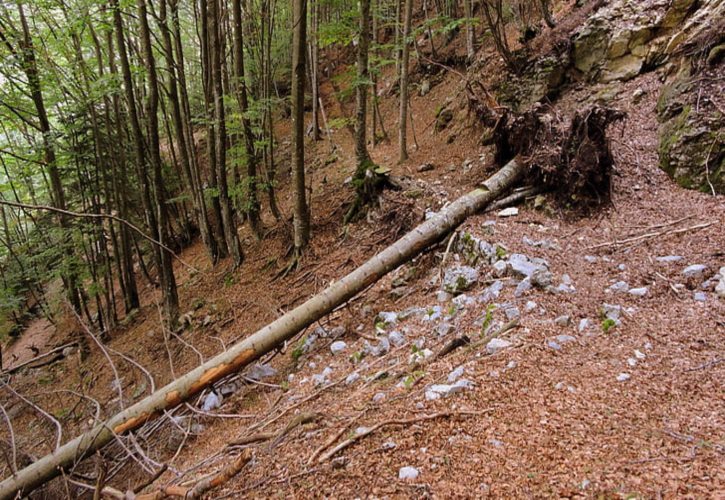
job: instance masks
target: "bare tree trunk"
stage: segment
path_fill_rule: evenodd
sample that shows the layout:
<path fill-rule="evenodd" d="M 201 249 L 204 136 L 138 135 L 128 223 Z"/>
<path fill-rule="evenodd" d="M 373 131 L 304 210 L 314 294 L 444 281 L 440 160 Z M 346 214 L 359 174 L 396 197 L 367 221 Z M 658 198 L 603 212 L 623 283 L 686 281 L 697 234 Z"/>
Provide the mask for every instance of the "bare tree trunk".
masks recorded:
<path fill-rule="evenodd" d="M 168 224 L 168 217 L 162 173 L 162 162 L 160 154 L 160 147 L 158 121 L 158 107 L 159 101 L 157 76 L 149 29 L 146 4 L 146 0 L 137 0 L 137 14 L 139 21 L 141 43 L 144 62 L 148 79 L 148 94 L 146 104 L 146 119 L 148 123 L 150 161 L 152 169 L 152 183 L 154 194 L 157 228 L 156 232 L 158 241 L 167 247 L 169 243 Z M 178 295 L 174 273 L 172 255 L 166 250 L 155 246 L 159 255 L 158 264 L 160 282 L 162 289 L 165 316 L 170 328 L 175 329 L 179 313 Z"/>
<path fill-rule="evenodd" d="M 223 52 L 222 39 L 220 31 L 220 15 L 217 0 L 209 0 L 209 17 L 210 21 L 209 34 L 211 42 L 209 48 L 210 56 L 213 103 L 213 113 L 216 133 L 215 138 L 216 142 L 215 147 L 218 188 L 218 198 L 221 211 L 222 225 L 227 248 L 235 267 L 241 266 L 243 255 L 234 218 L 231 201 L 229 197 L 227 167 L 227 141 L 225 109 L 224 105 L 223 72 L 222 56 Z"/>
<path fill-rule="evenodd" d="M 65 444 L 51 454 L 41 458 L 0 483 L 0 500 L 8 500 L 17 496 L 27 495 L 46 482 L 114 440 L 116 435 L 136 430 L 150 420 L 185 401 L 222 379 L 237 372 L 258 358 L 294 337 L 298 332 L 322 318 L 384 276 L 443 238 L 461 224 L 468 216 L 481 210 L 514 185 L 523 174 L 525 168 L 513 159 L 477 189 L 458 199 L 434 217 L 424 222 L 390 246 L 344 277 L 332 284 L 325 290 L 232 347 L 82 435 Z"/>
<path fill-rule="evenodd" d="M 293 10 L 292 14 L 293 26 L 292 65 L 292 129 L 293 181 L 295 192 L 294 221 L 294 248 L 297 257 L 307 245 L 310 237 L 310 216 L 307 198 L 305 179 L 304 148 L 304 108 L 305 86 L 305 67 L 307 0 L 293 0 Z"/>
<path fill-rule="evenodd" d="M 407 144 L 407 124 L 408 92 L 409 39 L 411 29 L 412 7 L 412 0 L 405 0 L 405 13 L 404 26 L 402 38 L 402 51 L 400 71 L 400 103 L 399 126 L 399 161 L 403 162 L 408 159 Z"/>
<path fill-rule="evenodd" d="M 250 119 L 247 114 L 249 106 L 248 101 L 248 92 L 245 74 L 243 30 L 241 0 L 233 0 L 232 9 L 234 36 L 233 48 L 234 54 L 236 95 L 240 106 L 247 170 L 246 176 L 247 194 L 246 214 L 249 219 L 251 229 L 255 236 L 260 240 L 262 232 L 262 224 L 260 216 L 260 208 L 258 198 L 257 180 L 258 157 L 256 152 Z"/>
<path fill-rule="evenodd" d="M 319 4 L 320 0 L 313 0 L 311 17 L 312 23 L 312 35 L 310 38 L 310 67 L 312 99 L 312 141 L 320 141 L 319 116 L 319 51 L 318 40 L 319 18 Z"/>
<path fill-rule="evenodd" d="M 355 154 L 358 169 L 367 169 L 370 159 L 367 147 L 367 141 L 366 137 L 368 84 L 369 79 L 368 56 L 370 33 L 370 0 L 360 0 L 360 14 L 359 33 L 357 51 L 357 83 L 355 87 L 356 105 L 355 140 Z"/>
<path fill-rule="evenodd" d="M 30 95 L 36 110 L 39 128 L 43 138 L 43 143 L 44 162 L 50 176 L 51 192 L 51 199 L 54 206 L 61 209 L 65 209 L 66 205 L 62 182 L 57 164 L 50 123 L 46 110 L 35 55 L 34 47 L 22 3 L 17 3 L 22 30 L 22 38 L 20 42 L 20 50 Z M 71 270 L 62 273 L 62 279 L 66 293 L 71 304 L 78 313 L 81 309 L 81 296 L 78 279 L 72 265 L 70 265 Z M 72 260 L 74 252 L 71 243 L 71 230 L 68 219 L 62 215 L 59 215 L 59 224 L 62 230 L 63 250 L 67 259 Z"/>
<path fill-rule="evenodd" d="M 466 36 L 467 58 L 469 62 L 473 61 L 475 54 L 475 26 L 473 23 L 473 15 L 472 0 L 463 0 L 466 19 Z"/>

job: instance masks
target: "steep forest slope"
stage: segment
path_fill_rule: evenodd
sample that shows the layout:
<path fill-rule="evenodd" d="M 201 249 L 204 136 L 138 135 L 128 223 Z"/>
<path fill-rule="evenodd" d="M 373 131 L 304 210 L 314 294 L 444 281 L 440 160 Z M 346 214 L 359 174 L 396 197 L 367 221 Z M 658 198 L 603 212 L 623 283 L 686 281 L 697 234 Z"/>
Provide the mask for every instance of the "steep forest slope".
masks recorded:
<path fill-rule="evenodd" d="M 382 191 L 379 202 L 360 221 L 341 225 L 354 194 L 351 179 L 356 169 L 354 135 L 345 124 L 318 142 L 306 141 L 313 237 L 296 270 L 284 272 L 292 225 L 264 213 L 265 237 L 259 242 L 246 224 L 238 234 L 246 256 L 242 267 L 211 266 L 200 238 L 179 252 L 175 267 L 183 329 L 171 334 L 163 327 L 161 291 L 148 285 L 140 290 L 142 308 L 125 318 L 108 338 L 81 351 L 74 342 L 89 334 L 74 317 L 64 317 L 51 327 L 38 318 L 2 355 L 6 370 L 54 347 L 69 344 L 56 361 L 6 374 L 14 390 L 36 403 L 3 392 L 5 476 L 11 475 L 11 459 L 21 467 L 52 451 L 56 441 L 76 436 L 275 319 L 353 269 L 497 170 L 503 132 L 515 153 L 537 159 L 533 150 L 517 150 L 527 137 L 511 124 L 520 116 L 533 116 L 551 132 L 532 139 L 538 155 L 577 112 L 596 104 L 624 112 L 607 130 L 614 168 L 599 204 L 584 206 L 576 195 L 557 188 L 557 174 L 521 201 L 470 217 L 450 238 L 396 270 L 256 364 L 113 444 L 33 495 L 40 499 L 92 494 L 98 483 L 121 493 L 154 477 L 146 492 L 170 485 L 188 486 L 211 477 L 251 449 L 251 461 L 212 491 L 210 498 L 325 497 L 358 498 L 463 497 L 721 498 L 725 493 L 725 363 L 725 236 L 722 25 L 724 1 L 553 2 L 554 28 L 540 22 L 531 40 L 512 43 L 514 55 L 524 53 L 529 63 L 512 74 L 490 34 L 482 37 L 473 61 L 467 61 L 465 29 L 435 35 L 435 54 L 422 28 L 415 43 L 421 54 L 411 66 L 410 159 L 399 163 L 395 135 L 399 105 L 393 67 L 379 74 L 380 115 L 390 138 L 369 149 L 374 163 L 388 168 L 398 188 Z M 355 111 L 350 95 L 352 52 L 346 47 L 329 50 L 321 65 L 332 68 L 320 85 L 328 122 L 349 123 Z M 290 169 L 280 169 L 277 190 L 280 212 L 291 215 L 295 201 Z M 279 165 L 289 165 L 291 123 L 278 121 Z M 424 27 L 422 8 L 413 23 Z"/>

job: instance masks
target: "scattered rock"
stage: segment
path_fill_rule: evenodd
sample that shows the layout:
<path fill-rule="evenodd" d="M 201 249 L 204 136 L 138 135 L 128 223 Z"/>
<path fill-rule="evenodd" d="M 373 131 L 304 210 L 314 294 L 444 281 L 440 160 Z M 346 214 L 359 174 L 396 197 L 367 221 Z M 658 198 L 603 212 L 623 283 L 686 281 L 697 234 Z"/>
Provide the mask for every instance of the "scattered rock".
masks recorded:
<path fill-rule="evenodd" d="M 707 294 L 704 292 L 695 292 L 693 296 L 693 299 L 698 302 L 706 302 L 707 300 Z"/>
<path fill-rule="evenodd" d="M 627 362 L 630 367 L 635 367 L 637 364 L 637 359 L 631 357 L 627 359 Z"/>
<path fill-rule="evenodd" d="M 589 263 L 596 263 L 597 261 L 597 257 L 595 256 L 587 255 L 583 258 Z"/>
<path fill-rule="evenodd" d="M 508 266 L 512 273 L 523 278 L 529 278 L 532 284 L 539 287 L 544 288 L 551 284 L 552 276 L 548 269 L 548 265 L 545 260 L 537 258 L 531 259 L 525 255 L 521 254 L 512 254 L 508 260 Z"/>
<path fill-rule="evenodd" d="M 397 347 L 403 346 L 402 345 L 406 342 L 405 338 L 401 332 L 397 331 L 393 331 L 388 334 L 388 339 L 391 344 Z"/>
<path fill-rule="evenodd" d="M 544 239 L 540 240 L 533 240 L 525 236 L 522 239 L 523 243 L 534 247 L 538 247 L 544 249 L 556 249 L 557 245 L 548 240 Z"/>
<path fill-rule="evenodd" d="M 609 287 L 608 290 L 609 290 L 616 293 L 625 293 L 629 290 L 629 286 L 627 282 L 623 281 L 618 281 Z"/>
<path fill-rule="evenodd" d="M 425 163 L 419 166 L 418 165 L 417 171 L 420 173 L 430 171 L 434 169 L 434 165 L 431 163 Z"/>
<path fill-rule="evenodd" d="M 453 383 L 457 380 L 463 375 L 465 370 L 463 366 L 460 366 L 455 369 L 449 373 L 447 379 L 449 383 Z"/>
<path fill-rule="evenodd" d="M 318 386 L 323 385 L 329 382 L 329 377 L 332 373 L 332 369 L 330 367 L 326 367 L 320 374 L 316 374 L 312 376 L 313 385 Z"/>
<path fill-rule="evenodd" d="M 516 207 L 508 207 L 498 212 L 497 215 L 499 217 L 510 217 L 517 216 L 519 213 L 519 209 Z"/>
<path fill-rule="evenodd" d="M 439 337 L 442 337 L 448 335 L 454 329 L 453 325 L 447 322 L 443 322 L 438 325 L 435 329 L 436 332 Z"/>
<path fill-rule="evenodd" d="M 486 350 L 488 354 L 492 355 L 498 352 L 511 346 L 512 344 L 504 339 L 495 338 L 490 340 L 486 346 Z"/>
<path fill-rule="evenodd" d="M 448 269 L 445 273 L 443 281 L 443 289 L 448 292 L 454 294 L 458 294 L 471 288 L 477 281 L 479 277 L 479 274 L 477 270 L 468 266 L 458 266 Z"/>
<path fill-rule="evenodd" d="M 438 302 L 440 302 L 444 303 L 450 301 L 453 297 L 453 295 L 443 290 L 441 290 L 437 292 L 437 298 Z"/>
<path fill-rule="evenodd" d="M 453 384 L 435 384 L 431 386 L 425 392 L 425 396 L 426 400 L 434 400 L 461 392 L 466 389 L 469 389 L 473 387 L 473 383 L 466 379 L 461 379 Z"/>
<path fill-rule="evenodd" d="M 392 441 L 386 441 L 381 447 L 382 449 L 386 451 L 394 449 L 397 447 L 396 443 Z"/>
<path fill-rule="evenodd" d="M 335 341 L 330 345 L 330 349 L 333 354 L 338 354 L 343 352 L 347 348 L 347 344 L 343 341 Z"/>
<path fill-rule="evenodd" d="M 557 335 L 555 338 L 558 343 L 562 345 L 572 342 L 574 342 L 577 340 L 576 337 L 569 335 L 561 334 L 563 335 Z"/>
<path fill-rule="evenodd" d="M 580 333 L 585 331 L 590 325 L 590 320 L 587 318 L 583 318 L 585 319 L 581 319 L 578 326 L 578 330 Z"/>
<path fill-rule="evenodd" d="M 565 327 L 570 325 L 571 323 L 571 316 L 567 315 L 564 315 L 557 317 L 554 321 L 555 324 L 559 326 Z"/>
<path fill-rule="evenodd" d="M 413 480 L 417 479 L 419 475 L 419 471 L 417 468 L 409 466 L 405 466 L 400 468 L 398 478 L 401 480 Z"/>
<path fill-rule="evenodd" d="M 602 312 L 605 318 L 614 321 L 616 325 L 620 325 L 623 312 L 623 308 L 621 306 L 604 303 L 602 307 Z"/>
<path fill-rule="evenodd" d="M 361 378 L 359 374 L 360 373 L 354 372 L 348 375 L 345 380 L 345 384 L 347 385 L 351 385 L 353 384 Z"/>
<path fill-rule="evenodd" d="M 622 382 L 629 380 L 631 377 L 631 375 L 623 372 L 624 373 L 620 373 L 616 378 L 617 381 Z"/>
<path fill-rule="evenodd" d="M 496 281 L 485 289 L 481 297 L 481 301 L 485 303 L 489 303 L 495 301 L 498 297 L 503 289 L 504 285 L 502 281 Z"/>
<path fill-rule="evenodd" d="M 376 322 L 385 324 L 386 325 L 390 325 L 395 324 L 398 320 L 398 314 L 395 312 L 390 312 L 382 311 L 377 314 Z"/>
<path fill-rule="evenodd" d="M 547 341 L 547 346 L 552 349 L 558 351 L 559 351 L 562 349 L 561 345 L 556 342 L 552 340 L 548 340 L 550 341 Z"/>
<path fill-rule="evenodd" d="M 443 310 L 441 306 L 436 305 L 436 306 L 431 307 L 426 310 L 424 310 L 425 314 L 424 314 L 422 319 L 425 321 L 435 321 L 439 319 L 443 316 Z"/>
<path fill-rule="evenodd" d="M 386 396 L 385 393 L 381 392 L 378 392 L 373 396 L 372 401 L 375 403 L 379 403 L 385 400 Z"/>
<path fill-rule="evenodd" d="M 509 306 L 511 307 L 506 307 L 504 310 L 506 316 L 509 321 L 520 318 L 520 312 L 518 308 L 517 307 Z"/>
<path fill-rule="evenodd" d="M 656 257 L 656 261 L 660 263 L 672 263 L 681 261 L 684 257 L 676 255 L 668 255 L 670 256 L 666 256 Z"/>
<path fill-rule="evenodd" d="M 646 355 L 640 351 L 638 350 L 634 350 L 634 354 L 637 359 L 640 360 L 644 360 L 646 357 Z"/>
<path fill-rule="evenodd" d="M 725 299 L 725 267 L 721 267 L 719 271 L 719 280 L 716 286 L 715 291 L 720 298 Z"/>
<path fill-rule="evenodd" d="M 267 378 L 273 377 L 278 373 L 275 369 L 267 364 L 256 363 L 251 367 L 247 373 L 247 378 L 258 381 Z"/>
<path fill-rule="evenodd" d="M 527 301 L 527 302 L 525 305 L 524 311 L 527 313 L 529 313 L 535 310 L 537 306 L 536 302 L 532 301 Z"/>
<path fill-rule="evenodd" d="M 699 264 L 695 264 L 687 267 L 681 273 L 688 279 L 698 279 L 703 277 L 704 273 L 707 268 L 705 265 Z"/>
<path fill-rule="evenodd" d="M 366 341 L 362 350 L 367 354 L 378 357 L 383 355 L 390 351 L 390 342 L 387 337 L 382 337 L 376 345 L 373 345 Z"/>
<path fill-rule="evenodd" d="M 409 364 L 411 364 L 425 360 L 431 358 L 434 354 L 431 350 L 426 348 L 427 349 L 418 350 L 411 354 L 409 358 Z"/>
<path fill-rule="evenodd" d="M 455 241 L 454 248 L 456 253 L 460 254 L 468 265 L 476 266 L 482 263 L 488 264 L 496 261 L 496 250 L 494 246 L 488 242 L 479 238 L 467 231 L 461 231 Z"/>
<path fill-rule="evenodd" d="M 518 298 L 524 295 L 527 291 L 531 290 L 532 286 L 530 278 L 526 278 L 519 282 L 513 295 Z"/>
<path fill-rule="evenodd" d="M 628 291 L 629 294 L 632 295 L 640 297 L 646 296 L 648 293 L 648 288 L 646 287 L 641 287 L 637 288 L 633 288 Z"/>
<path fill-rule="evenodd" d="M 337 457 L 331 460 L 331 468 L 334 470 L 338 470 L 346 467 L 348 464 L 350 460 L 348 457 L 342 456 L 341 457 Z"/>
<path fill-rule="evenodd" d="M 220 396 L 216 393 L 212 391 L 208 393 L 203 402 L 202 407 L 202 411 L 208 412 L 221 406 L 222 401 Z"/>

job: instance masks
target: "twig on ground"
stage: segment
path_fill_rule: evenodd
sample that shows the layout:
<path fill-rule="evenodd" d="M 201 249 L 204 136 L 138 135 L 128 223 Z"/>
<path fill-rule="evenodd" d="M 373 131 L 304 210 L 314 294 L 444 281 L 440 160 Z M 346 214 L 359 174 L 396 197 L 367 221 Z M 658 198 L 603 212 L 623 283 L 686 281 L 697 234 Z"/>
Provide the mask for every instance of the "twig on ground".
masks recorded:
<path fill-rule="evenodd" d="M 684 370 L 687 372 L 697 371 L 709 368 L 713 366 L 715 366 L 725 361 L 725 358 L 717 358 L 709 362 L 704 363 L 695 367 Z"/>
<path fill-rule="evenodd" d="M 647 233 L 642 235 L 622 240 L 614 240 L 606 243 L 585 247 L 588 249 L 597 249 L 612 246 L 617 246 L 649 240 L 660 236 L 685 233 L 687 232 L 694 231 L 706 228 L 715 224 L 715 220 L 711 222 L 704 223 L 691 226 L 684 228 Z"/>
<path fill-rule="evenodd" d="M 328 448 L 344 435 L 344 434 L 355 421 L 362 416 L 365 412 L 364 411 L 353 417 L 335 434 L 318 448 L 314 451 L 307 461 L 307 465 L 310 466 L 324 450 Z"/>
<path fill-rule="evenodd" d="M 384 427 L 395 425 L 409 425 L 424 421 L 432 420 L 440 418 L 447 418 L 455 416 L 481 415 L 493 411 L 491 408 L 486 410 L 478 411 L 441 412 L 409 419 L 393 419 L 378 423 L 362 432 L 358 433 L 339 444 L 319 458 L 316 462 L 322 463 L 328 460 L 342 450 L 350 446 L 365 437 Z"/>

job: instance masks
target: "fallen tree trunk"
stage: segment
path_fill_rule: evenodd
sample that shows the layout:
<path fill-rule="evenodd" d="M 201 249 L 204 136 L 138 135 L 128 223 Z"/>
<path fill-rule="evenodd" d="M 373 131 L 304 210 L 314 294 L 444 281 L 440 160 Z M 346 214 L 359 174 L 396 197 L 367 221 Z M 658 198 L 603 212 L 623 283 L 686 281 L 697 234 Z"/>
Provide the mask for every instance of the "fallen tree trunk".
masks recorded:
<path fill-rule="evenodd" d="M 232 347 L 82 435 L 76 438 L 0 483 L 0 499 L 8 499 L 27 494 L 102 447 L 114 439 L 114 434 L 120 434 L 137 429 L 145 423 L 261 357 L 335 309 L 394 269 L 405 263 L 426 248 L 442 239 L 473 213 L 480 211 L 514 185 L 522 177 L 524 168 L 515 158 L 486 181 L 482 187 L 464 195 L 434 217 L 424 222 L 396 242 L 338 281 L 332 284 L 325 290 Z"/>

